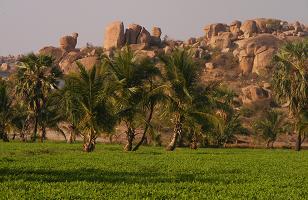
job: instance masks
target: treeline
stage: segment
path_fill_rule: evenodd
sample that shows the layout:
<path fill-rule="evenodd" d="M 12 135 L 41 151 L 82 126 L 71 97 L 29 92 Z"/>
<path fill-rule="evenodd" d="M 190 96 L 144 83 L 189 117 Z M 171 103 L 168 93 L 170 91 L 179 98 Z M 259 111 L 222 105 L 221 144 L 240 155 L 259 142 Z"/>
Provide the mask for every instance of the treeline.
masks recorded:
<path fill-rule="evenodd" d="M 124 148 L 127 151 L 136 151 L 146 140 L 148 135 L 155 135 L 158 127 L 165 126 L 172 126 L 174 130 L 171 140 L 166 149 L 172 152 L 184 139 L 188 141 L 191 148 L 196 149 L 200 142 L 219 146 L 236 141 L 235 134 L 248 134 L 248 130 L 241 125 L 240 112 L 236 109 L 234 100 L 237 95 L 221 83 L 215 82 L 204 83 L 199 79 L 202 68 L 199 60 L 194 59 L 192 50 L 178 48 L 169 55 L 161 55 L 154 59 L 137 56 L 128 47 L 117 51 L 111 58 L 102 54 L 100 58 L 100 64 L 87 69 L 78 62 L 78 72 L 64 76 L 52 58 L 48 56 L 31 54 L 20 59 L 20 64 L 16 72 L 5 80 L 0 80 L 0 136 L 3 141 L 9 141 L 8 133 L 14 133 L 13 138 L 19 135 L 22 141 L 26 141 L 29 134 L 32 142 L 40 138 L 41 142 L 46 139 L 46 130 L 53 130 L 66 137 L 65 132 L 69 132 L 68 141 L 72 141 L 77 134 L 83 137 L 83 151 L 90 152 L 95 149 L 96 139 L 103 134 L 114 134 L 116 125 L 124 125 L 127 142 Z M 306 117 L 307 103 L 307 65 L 308 41 L 289 43 L 283 46 L 273 60 L 274 66 L 273 80 L 272 85 L 279 103 L 288 103 L 293 120 L 286 120 L 283 113 L 276 110 L 270 110 L 262 119 L 258 119 L 252 126 L 255 132 L 267 140 L 267 144 L 270 148 L 278 135 L 286 130 L 296 132 L 298 137 L 295 150 L 299 150 L 304 138 L 308 121 Z M 139 142 L 135 138 L 137 129 L 143 130 Z M 64 79 L 64 87 L 58 84 Z M 63 124 L 67 127 L 64 131 Z"/>

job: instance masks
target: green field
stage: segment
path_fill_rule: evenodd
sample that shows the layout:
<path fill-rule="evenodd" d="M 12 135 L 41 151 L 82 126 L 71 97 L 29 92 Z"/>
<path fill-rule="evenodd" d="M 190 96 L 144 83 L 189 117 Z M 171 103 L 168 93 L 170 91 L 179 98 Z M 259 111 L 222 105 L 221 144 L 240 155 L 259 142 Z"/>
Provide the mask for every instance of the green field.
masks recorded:
<path fill-rule="evenodd" d="M 47 143 L 0 143 L 0 199 L 139 199 L 143 198 L 154 199 L 308 199 L 308 151 L 295 152 L 290 150 L 264 150 L 242 149 L 199 149 L 195 151 L 188 149 L 178 149 L 174 152 L 165 152 L 163 148 L 143 147 L 137 152 L 126 153 L 122 151 L 122 147 L 118 145 L 106 145 L 98 144 L 96 150 L 92 153 L 81 153 L 81 144 Z"/>

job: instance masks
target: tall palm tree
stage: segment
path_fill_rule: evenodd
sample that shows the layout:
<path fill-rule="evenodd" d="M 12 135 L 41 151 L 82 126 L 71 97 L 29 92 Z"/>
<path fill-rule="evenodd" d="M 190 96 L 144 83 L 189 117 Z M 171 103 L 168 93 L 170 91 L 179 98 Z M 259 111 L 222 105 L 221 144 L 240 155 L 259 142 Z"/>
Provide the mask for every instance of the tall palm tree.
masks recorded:
<path fill-rule="evenodd" d="M 8 94 L 6 82 L 5 81 L 0 79 L 0 139 L 1 139 L 5 142 L 9 142 L 8 134 L 7 132 L 9 128 L 11 123 L 12 113 L 12 102 Z"/>
<path fill-rule="evenodd" d="M 173 151 L 176 147 L 177 142 L 183 131 L 183 126 L 186 122 L 190 121 L 195 121 L 199 123 L 209 123 L 210 121 L 214 121 L 215 117 L 212 114 L 210 99 L 205 88 L 199 86 L 197 77 L 200 69 L 198 63 L 194 61 L 193 56 L 193 52 L 189 50 L 185 49 L 177 49 L 169 56 L 162 56 L 161 59 L 164 64 L 164 74 L 167 81 L 169 85 L 168 96 L 168 109 L 165 110 L 172 114 L 172 118 L 174 125 L 174 132 L 170 142 L 166 149 L 169 151 Z"/>
<path fill-rule="evenodd" d="M 18 67 L 17 72 L 15 76 L 16 82 L 16 92 L 25 102 L 28 106 L 28 108 L 32 113 L 34 120 L 34 128 L 32 137 L 32 141 L 35 141 L 37 137 L 38 127 L 41 119 L 42 109 L 45 105 L 47 100 L 47 96 L 53 89 L 57 88 L 58 80 L 62 74 L 58 66 L 54 65 L 53 58 L 49 56 L 41 55 L 36 55 L 32 53 L 20 59 L 20 64 Z"/>
<path fill-rule="evenodd" d="M 77 128 L 84 140 L 84 152 L 90 152 L 95 149 L 96 139 L 102 132 L 110 132 L 114 128 L 115 122 L 115 118 L 112 105 L 111 98 L 113 91 L 109 84 L 110 75 L 104 66 L 93 66 L 93 68 L 87 71 L 82 64 L 78 63 L 79 73 L 68 75 L 65 79 L 65 85 L 62 90 L 64 95 L 63 102 L 58 104 L 63 106 L 63 112 L 65 112 L 74 125 L 76 124 Z"/>
<path fill-rule="evenodd" d="M 147 58 L 137 57 L 127 46 L 125 49 L 117 51 L 113 58 L 104 58 L 105 62 L 109 68 L 117 85 L 116 100 L 116 106 L 119 119 L 120 122 L 124 122 L 126 127 L 127 145 L 123 148 L 127 151 L 131 151 L 133 148 L 133 141 L 135 138 L 135 132 L 137 127 L 140 126 L 140 121 L 144 120 L 144 98 L 147 96 L 143 94 L 145 94 L 147 89 L 146 86 L 152 82 L 153 82 L 155 77 L 159 76 L 160 72 L 158 68 L 155 67 L 153 61 Z M 148 103 L 150 112 L 148 120 L 146 120 L 146 124 L 148 124 L 152 117 L 153 112 L 155 107 L 154 103 Z M 149 87 L 153 87 L 153 85 Z"/>
<path fill-rule="evenodd" d="M 295 147 L 295 150 L 298 151 L 301 149 L 301 139 L 302 135 L 299 129 L 299 125 L 300 121 L 299 117 L 302 112 L 307 109 L 308 97 L 308 40 L 300 41 L 288 43 L 281 47 L 278 53 L 274 56 L 273 61 L 275 65 L 275 69 L 273 75 L 273 79 L 272 83 L 274 91 L 278 101 L 281 103 L 288 103 L 290 113 L 291 113 L 295 120 L 295 131 L 297 134 L 297 139 Z"/>
<path fill-rule="evenodd" d="M 266 140 L 267 140 L 267 145 L 266 143 L 267 148 L 273 148 L 274 143 L 279 135 L 284 131 L 287 125 L 285 121 L 285 116 L 280 112 L 274 110 L 270 110 L 265 113 L 265 116 L 262 116 L 262 118 L 255 121 L 253 127 L 257 133 L 261 134 L 262 137 Z"/>

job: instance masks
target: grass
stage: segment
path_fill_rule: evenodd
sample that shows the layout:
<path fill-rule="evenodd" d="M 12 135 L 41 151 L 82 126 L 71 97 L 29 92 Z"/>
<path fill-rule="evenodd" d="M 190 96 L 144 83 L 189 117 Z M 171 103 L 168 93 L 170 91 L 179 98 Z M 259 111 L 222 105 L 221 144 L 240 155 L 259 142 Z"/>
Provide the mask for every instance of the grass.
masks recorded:
<path fill-rule="evenodd" d="M 188 149 L 178 149 L 174 152 L 165 152 L 163 148 L 149 147 L 142 147 L 139 152 L 125 153 L 120 145 L 106 145 L 98 144 L 94 153 L 81 153 L 81 144 L 47 143 L 0 143 L 0 199 L 140 199 L 144 198 L 151 199 L 308 199 L 308 151 L 296 152 L 288 150 L 218 149 L 199 149 L 195 151 Z"/>

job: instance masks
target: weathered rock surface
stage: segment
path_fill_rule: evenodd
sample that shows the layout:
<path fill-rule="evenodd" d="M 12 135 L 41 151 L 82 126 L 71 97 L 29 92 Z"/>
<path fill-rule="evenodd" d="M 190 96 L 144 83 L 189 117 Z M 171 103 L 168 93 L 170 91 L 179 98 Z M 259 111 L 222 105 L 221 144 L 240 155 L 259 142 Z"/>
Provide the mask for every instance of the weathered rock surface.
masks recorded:
<path fill-rule="evenodd" d="M 76 62 L 78 62 L 84 66 L 87 70 L 91 69 L 93 66 L 99 64 L 100 62 L 97 56 L 91 56 L 83 58 L 77 60 Z"/>
<path fill-rule="evenodd" d="M 236 38 L 236 36 L 232 34 L 234 33 L 228 32 L 221 32 L 216 36 L 212 36 L 209 43 L 213 48 L 216 48 L 223 49 L 231 47 L 232 43 Z"/>
<path fill-rule="evenodd" d="M 66 50 L 64 51 L 68 51 L 68 52 L 75 49 L 77 43 L 78 33 L 72 33 L 72 35 L 70 36 L 64 36 L 60 38 L 59 43 L 60 44 L 60 48 Z"/>
<path fill-rule="evenodd" d="M 0 71 L 5 72 L 6 72 L 10 70 L 10 66 L 6 63 L 2 63 L 0 67 Z"/>
<path fill-rule="evenodd" d="M 123 46 L 125 41 L 124 29 L 124 25 L 123 22 L 117 21 L 108 25 L 105 30 L 104 43 L 103 47 L 107 50 L 109 50 L 115 48 L 119 48 Z"/>
<path fill-rule="evenodd" d="M 52 56 L 55 60 L 56 63 L 60 62 L 60 61 L 64 55 L 66 51 L 65 49 L 61 48 L 59 48 L 51 46 L 46 46 L 48 47 L 43 47 L 43 48 L 39 50 L 39 54 L 41 55 L 45 55 Z"/>
<path fill-rule="evenodd" d="M 151 37 L 150 33 L 146 30 L 147 29 L 143 27 L 137 39 L 137 42 L 138 44 L 145 43 L 147 47 L 150 46 L 151 41 Z"/>
<path fill-rule="evenodd" d="M 247 38 L 251 37 L 252 36 L 256 33 L 258 33 L 258 30 L 256 22 L 253 20 L 248 20 L 244 22 L 241 26 L 240 30 L 244 33 L 244 37 Z"/>
<path fill-rule="evenodd" d="M 75 52 L 73 51 L 71 52 L 70 52 L 64 56 L 62 60 L 60 61 L 59 65 L 62 71 L 66 74 L 71 72 L 75 70 L 76 68 L 77 67 L 73 66 L 73 63 L 77 60 L 82 58 L 82 56 L 79 52 Z"/>
<path fill-rule="evenodd" d="M 251 74 L 249 73 L 254 72 L 260 75 L 265 70 L 269 67 L 272 58 L 282 41 L 277 38 L 271 34 L 261 34 L 253 38 L 250 38 L 242 40 L 236 42 L 238 46 L 237 53 L 233 52 L 238 56 L 241 70 L 244 75 Z"/>
<path fill-rule="evenodd" d="M 235 34 L 240 34 L 241 32 L 241 28 L 240 30 L 241 24 L 241 22 L 237 20 L 235 21 L 234 21 L 230 24 L 229 28 L 230 26 L 230 31 Z"/>
<path fill-rule="evenodd" d="M 137 44 L 137 39 L 142 28 L 140 25 L 136 24 L 129 24 L 125 32 L 125 40 L 127 44 Z"/>
<path fill-rule="evenodd" d="M 214 36 L 217 36 L 219 32 L 225 32 L 227 27 L 226 25 L 221 23 L 216 23 L 218 24 L 213 24 L 209 25 L 204 28 L 205 36 L 206 38 L 210 38 Z"/>
<path fill-rule="evenodd" d="M 161 43 L 161 35 L 162 33 L 161 28 L 157 27 L 153 27 L 152 30 L 151 40 L 151 44 L 152 46 L 156 46 L 160 47 Z"/>
<path fill-rule="evenodd" d="M 269 91 L 264 89 L 261 87 L 255 85 L 252 85 L 242 88 L 242 93 L 243 95 L 241 97 L 243 104 L 249 105 L 258 104 L 265 104 L 269 103 L 270 100 L 271 102 L 271 95 Z"/>

